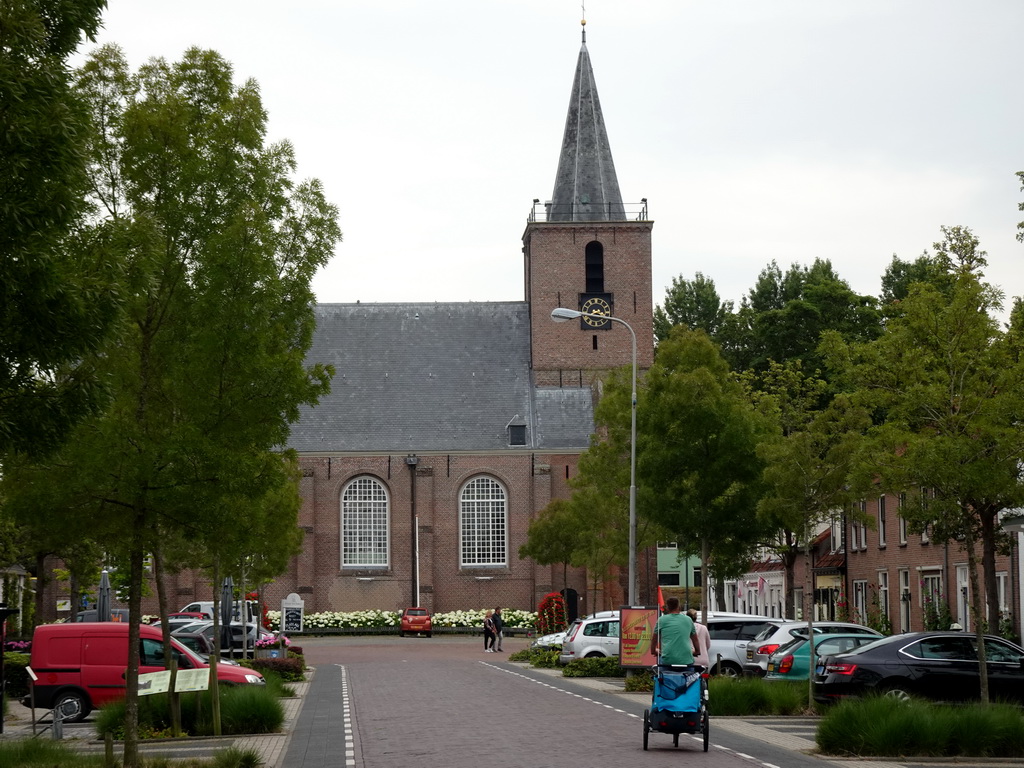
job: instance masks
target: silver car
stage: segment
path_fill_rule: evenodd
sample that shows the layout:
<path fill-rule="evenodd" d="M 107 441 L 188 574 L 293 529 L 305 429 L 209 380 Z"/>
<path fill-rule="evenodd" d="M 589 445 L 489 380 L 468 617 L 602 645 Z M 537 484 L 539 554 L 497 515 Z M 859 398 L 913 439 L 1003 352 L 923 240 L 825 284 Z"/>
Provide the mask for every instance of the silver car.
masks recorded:
<path fill-rule="evenodd" d="M 559 663 L 564 665 L 577 658 L 585 658 L 615 656 L 619 655 L 620 620 L 619 611 L 602 611 L 581 619 L 577 619 L 567 630 L 559 658 Z"/>

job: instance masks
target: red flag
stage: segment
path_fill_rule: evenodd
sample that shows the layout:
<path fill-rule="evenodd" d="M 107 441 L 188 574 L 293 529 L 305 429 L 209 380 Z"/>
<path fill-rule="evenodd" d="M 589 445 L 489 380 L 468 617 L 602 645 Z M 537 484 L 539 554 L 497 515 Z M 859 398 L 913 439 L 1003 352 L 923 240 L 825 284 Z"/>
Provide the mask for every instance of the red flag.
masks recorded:
<path fill-rule="evenodd" d="M 660 609 L 663 613 L 665 609 L 665 602 L 661 586 L 659 585 L 657 590 L 658 602 Z"/>
<path fill-rule="evenodd" d="M 758 582 L 758 591 L 759 595 L 763 597 L 767 586 L 767 581 L 763 577 L 759 577 Z"/>

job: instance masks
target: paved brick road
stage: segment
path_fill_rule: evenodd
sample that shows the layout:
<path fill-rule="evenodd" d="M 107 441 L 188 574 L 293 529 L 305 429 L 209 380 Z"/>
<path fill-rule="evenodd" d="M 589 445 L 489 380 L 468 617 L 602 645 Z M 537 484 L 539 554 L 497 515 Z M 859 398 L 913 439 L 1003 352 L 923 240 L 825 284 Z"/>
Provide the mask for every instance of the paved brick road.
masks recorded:
<path fill-rule="evenodd" d="M 705 755 L 700 741 L 684 736 L 676 750 L 669 736 L 651 733 L 649 752 L 642 752 L 642 711 L 649 702 L 648 696 L 623 694 L 605 683 L 583 685 L 507 662 L 507 654 L 484 654 L 477 638 L 436 636 L 432 638 L 330 638 L 302 641 L 307 661 L 317 669 L 282 768 L 318 768 L 329 766 L 360 768 L 419 768 L 423 766 L 504 768 L 632 765 L 636 760 L 654 768 L 695 760 L 715 768 L 818 765 L 822 762 L 795 752 L 746 740 L 724 729 L 717 736 L 712 722 L 712 750 Z M 350 741 L 345 745 L 344 695 L 350 697 Z M 525 646 L 526 640 L 508 639 L 504 645 L 509 652 Z M 330 726 L 314 726 L 313 712 L 332 719 Z M 752 745 L 760 748 L 764 756 L 752 754 Z"/>

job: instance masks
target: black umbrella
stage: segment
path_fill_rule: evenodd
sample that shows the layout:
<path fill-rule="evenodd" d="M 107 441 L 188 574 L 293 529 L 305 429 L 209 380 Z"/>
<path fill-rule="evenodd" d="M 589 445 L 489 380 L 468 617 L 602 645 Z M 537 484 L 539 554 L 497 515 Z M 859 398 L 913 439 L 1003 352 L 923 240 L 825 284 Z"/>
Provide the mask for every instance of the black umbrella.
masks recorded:
<path fill-rule="evenodd" d="M 101 572 L 96 607 L 96 621 L 111 621 L 111 593 L 112 591 L 107 570 L 105 569 Z"/>
<path fill-rule="evenodd" d="M 231 649 L 231 628 L 233 609 L 233 578 L 229 576 L 224 579 L 222 590 L 221 603 L 221 642 L 222 650 L 227 649 Z"/>

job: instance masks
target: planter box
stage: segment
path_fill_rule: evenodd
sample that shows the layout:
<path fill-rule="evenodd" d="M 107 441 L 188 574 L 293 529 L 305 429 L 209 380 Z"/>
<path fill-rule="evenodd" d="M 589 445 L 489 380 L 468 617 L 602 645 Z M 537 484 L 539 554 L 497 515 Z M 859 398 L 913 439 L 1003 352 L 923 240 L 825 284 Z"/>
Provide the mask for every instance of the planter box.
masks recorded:
<path fill-rule="evenodd" d="M 288 656 L 288 652 L 286 648 L 257 648 L 255 651 L 255 658 L 260 659 L 286 659 Z"/>

